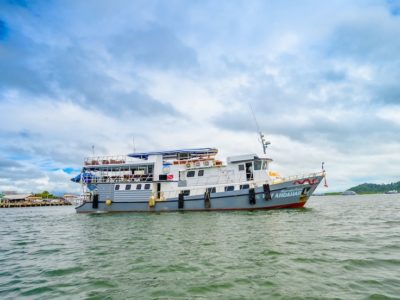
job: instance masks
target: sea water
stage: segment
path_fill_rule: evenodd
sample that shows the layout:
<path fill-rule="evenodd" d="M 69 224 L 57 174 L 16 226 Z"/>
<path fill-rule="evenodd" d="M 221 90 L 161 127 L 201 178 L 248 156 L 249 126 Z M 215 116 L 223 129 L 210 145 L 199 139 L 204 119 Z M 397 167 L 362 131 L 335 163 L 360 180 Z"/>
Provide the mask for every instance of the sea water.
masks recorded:
<path fill-rule="evenodd" d="M 327 299 L 400 299 L 400 195 L 370 195 L 366 196 L 336 196 L 312 197 L 304 209 L 294 209 L 252 212 L 204 212 L 147 214 L 143 213 L 97 214 L 77 214 L 72 207 L 44 207 L 0 209 L 0 299 L 175 299 L 295 299 L 304 298 Z"/>

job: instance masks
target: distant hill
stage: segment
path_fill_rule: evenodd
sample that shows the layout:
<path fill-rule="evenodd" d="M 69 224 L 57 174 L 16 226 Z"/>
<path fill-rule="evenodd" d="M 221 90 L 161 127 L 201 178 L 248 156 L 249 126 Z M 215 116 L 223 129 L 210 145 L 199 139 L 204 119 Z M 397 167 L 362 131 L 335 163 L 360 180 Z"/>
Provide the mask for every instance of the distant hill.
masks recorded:
<path fill-rule="evenodd" d="M 396 190 L 400 193 L 400 181 L 396 183 L 384 184 L 378 184 L 364 183 L 360 185 L 347 189 L 355 192 L 358 194 L 380 193 L 384 193 L 392 190 Z"/>

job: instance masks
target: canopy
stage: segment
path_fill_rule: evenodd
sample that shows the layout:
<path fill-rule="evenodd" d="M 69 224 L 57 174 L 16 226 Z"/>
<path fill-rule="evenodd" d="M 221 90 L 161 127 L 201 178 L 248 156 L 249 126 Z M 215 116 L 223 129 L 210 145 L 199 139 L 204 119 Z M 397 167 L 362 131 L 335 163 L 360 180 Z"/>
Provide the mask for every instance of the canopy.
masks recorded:
<path fill-rule="evenodd" d="M 154 155 L 162 155 L 164 159 L 179 159 L 179 158 L 182 154 L 187 155 L 192 158 L 194 157 L 207 156 L 207 155 L 214 156 L 219 152 L 216 148 L 196 148 L 194 149 L 180 149 L 176 150 L 158 151 L 154 152 L 132 153 L 127 155 L 130 157 L 137 158 L 147 160 L 149 156 Z"/>

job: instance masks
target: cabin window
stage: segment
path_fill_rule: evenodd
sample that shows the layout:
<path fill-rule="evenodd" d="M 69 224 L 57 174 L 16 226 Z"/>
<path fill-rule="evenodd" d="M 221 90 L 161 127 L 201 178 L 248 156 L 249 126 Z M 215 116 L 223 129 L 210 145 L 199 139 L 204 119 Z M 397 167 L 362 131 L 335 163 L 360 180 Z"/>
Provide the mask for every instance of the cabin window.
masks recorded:
<path fill-rule="evenodd" d="M 262 161 L 260 160 L 255 160 L 254 163 L 254 170 L 261 170 L 262 165 Z"/>
<path fill-rule="evenodd" d="M 239 165 L 238 166 L 238 170 L 240 171 L 244 171 L 244 169 L 245 169 L 243 164 Z"/>
<path fill-rule="evenodd" d="M 125 190 L 131 190 L 131 184 L 128 184 L 125 186 Z"/>
<path fill-rule="evenodd" d="M 225 186 L 225 192 L 230 191 L 234 191 L 234 186 Z"/>
<path fill-rule="evenodd" d="M 145 184 L 144 187 L 145 190 L 149 190 L 151 185 L 149 184 Z"/>
<path fill-rule="evenodd" d="M 262 165 L 263 170 L 266 170 L 268 166 L 268 165 L 267 161 L 263 161 L 263 167 Z"/>
<path fill-rule="evenodd" d="M 195 171 L 188 171 L 187 173 L 187 177 L 194 177 L 195 175 Z"/>
<path fill-rule="evenodd" d="M 199 170 L 198 172 L 198 176 L 203 176 L 204 174 L 204 170 Z"/>
<path fill-rule="evenodd" d="M 120 185 L 118 183 L 115 187 L 115 190 L 119 190 L 120 189 Z"/>
<path fill-rule="evenodd" d="M 207 188 L 207 192 L 212 193 L 216 193 L 216 187 L 209 187 L 211 188 Z"/>
<path fill-rule="evenodd" d="M 137 190 L 141 190 L 142 185 L 141 184 L 137 184 L 136 189 Z"/>
<path fill-rule="evenodd" d="M 182 191 L 184 196 L 189 196 L 190 194 L 190 190 L 184 190 Z"/>
<path fill-rule="evenodd" d="M 249 189 L 249 184 L 242 184 L 244 185 L 240 185 L 240 190 Z"/>

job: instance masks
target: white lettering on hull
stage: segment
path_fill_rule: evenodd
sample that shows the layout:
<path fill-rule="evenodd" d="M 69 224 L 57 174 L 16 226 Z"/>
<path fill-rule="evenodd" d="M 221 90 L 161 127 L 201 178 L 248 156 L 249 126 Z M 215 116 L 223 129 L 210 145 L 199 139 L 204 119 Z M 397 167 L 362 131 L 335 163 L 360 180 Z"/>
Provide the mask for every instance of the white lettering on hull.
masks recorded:
<path fill-rule="evenodd" d="M 291 197 L 300 196 L 301 194 L 302 189 L 298 189 L 294 190 L 286 191 L 275 192 L 277 193 L 272 193 L 272 197 L 273 199 L 277 199 Z"/>

